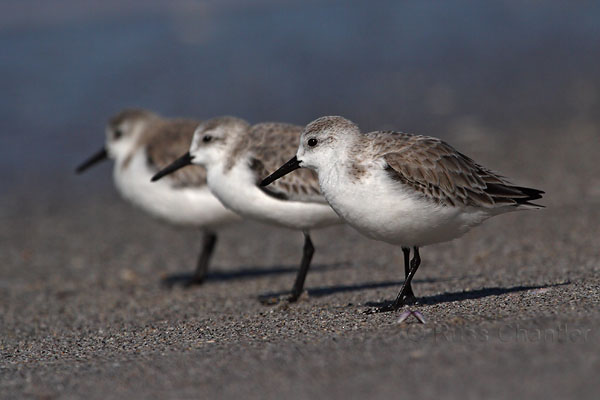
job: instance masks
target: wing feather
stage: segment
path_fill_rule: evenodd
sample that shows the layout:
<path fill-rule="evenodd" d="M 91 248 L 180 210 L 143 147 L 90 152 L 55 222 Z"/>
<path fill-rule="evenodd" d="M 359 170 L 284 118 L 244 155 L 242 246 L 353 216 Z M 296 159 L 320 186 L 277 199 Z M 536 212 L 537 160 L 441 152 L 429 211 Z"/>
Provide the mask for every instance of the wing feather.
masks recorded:
<path fill-rule="evenodd" d="M 473 206 L 487 208 L 523 204 L 532 205 L 529 201 L 541 198 L 542 191 L 515 186 L 503 177 L 479 165 L 441 140 L 431 137 L 401 133 L 375 132 L 367 135 L 376 143 L 372 146 L 379 151 L 378 157 L 382 157 L 386 164 L 386 170 L 394 180 L 410 187 L 442 205 L 453 206 Z"/>
<path fill-rule="evenodd" d="M 249 163 L 256 177 L 257 187 L 259 182 L 286 162 L 295 155 L 303 128 L 299 126 L 281 123 L 261 123 L 251 127 L 248 137 L 248 144 L 251 156 Z M 259 187 L 266 193 L 276 198 L 294 201 L 327 203 L 320 191 L 317 174 L 313 171 L 303 167 L 279 179 L 266 187 Z"/>
<path fill-rule="evenodd" d="M 162 123 L 152 127 L 153 131 L 145 136 L 146 151 L 148 164 L 153 171 L 157 172 L 188 151 L 192 140 L 194 131 L 201 121 L 181 119 L 166 120 Z M 174 187 L 191 187 L 202 186 L 206 184 L 206 173 L 204 168 L 196 165 L 192 165 L 180 169 L 169 175 L 165 179 L 172 183 Z"/>

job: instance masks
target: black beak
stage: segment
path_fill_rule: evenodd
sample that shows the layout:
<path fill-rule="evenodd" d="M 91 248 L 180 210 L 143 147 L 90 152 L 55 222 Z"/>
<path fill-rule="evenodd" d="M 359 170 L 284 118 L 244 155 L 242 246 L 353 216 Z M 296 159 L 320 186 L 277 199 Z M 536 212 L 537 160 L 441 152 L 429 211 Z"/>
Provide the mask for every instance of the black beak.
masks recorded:
<path fill-rule="evenodd" d="M 266 186 L 278 179 L 297 169 L 301 167 L 299 161 L 295 155 L 294 157 L 269 176 L 262 180 L 259 186 Z"/>
<path fill-rule="evenodd" d="M 102 148 L 102 149 L 91 157 L 76 168 L 76 173 L 78 174 L 83 172 L 90 167 L 99 162 L 107 159 L 108 156 L 105 148 Z"/>
<path fill-rule="evenodd" d="M 169 174 L 170 174 L 190 164 L 191 166 L 193 158 L 188 151 L 187 153 L 177 159 L 166 167 L 161 170 L 151 178 L 151 181 L 154 182 Z"/>

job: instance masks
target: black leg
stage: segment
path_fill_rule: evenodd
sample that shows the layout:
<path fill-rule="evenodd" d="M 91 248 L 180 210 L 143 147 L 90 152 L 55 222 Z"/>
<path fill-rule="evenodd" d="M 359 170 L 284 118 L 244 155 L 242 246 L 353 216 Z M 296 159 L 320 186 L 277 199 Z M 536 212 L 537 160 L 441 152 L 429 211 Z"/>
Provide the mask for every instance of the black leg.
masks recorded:
<path fill-rule="evenodd" d="M 295 282 L 290 294 L 282 295 L 281 294 L 260 296 L 258 300 L 265 305 L 273 305 L 281 303 L 282 301 L 286 301 L 290 303 L 296 302 L 301 295 L 303 291 L 305 281 L 314 252 L 314 247 L 308 232 L 304 232 L 304 243 L 302 260 L 300 266 L 300 267 L 297 273 Z"/>
<path fill-rule="evenodd" d="M 295 282 L 290 295 L 288 299 L 289 302 L 295 302 L 299 298 L 303 291 L 305 279 L 310 266 L 311 261 L 314 253 L 314 247 L 311 240 L 310 236 L 308 232 L 303 232 L 305 241 L 304 242 L 302 261 L 301 260 L 300 268 L 297 274 Z"/>
<path fill-rule="evenodd" d="M 410 286 L 412 280 L 419 266 L 421 261 L 418 247 L 413 247 L 414 255 L 413 259 L 410 263 L 410 270 L 395 301 L 391 304 L 377 309 L 378 312 L 396 311 L 397 310 L 404 305 L 407 304 L 408 290 Z"/>
<path fill-rule="evenodd" d="M 408 277 L 410 272 L 410 248 L 406 247 L 402 247 L 404 257 L 405 277 L 405 281 Z M 409 281 L 407 288 L 406 301 L 409 303 L 413 303 L 417 300 L 412 289 L 411 283 Z"/>
<path fill-rule="evenodd" d="M 196 269 L 185 286 L 189 286 L 202 284 L 206 276 L 210 262 L 217 240 L 217 235 L 213 232 L 205 232 L 203 236 L 203 240 L 201 252 L 198 258 L 197 263 Z"/>
<path fill-rule="evenodd" d="M 181 285 L 184 287 L 190 287 L 202 284 L 206 276 L 210 262 L 217 240 L 217 235 L 213 232 L 207 231 L 203 233 L 202 244 L 202 248 L 197 263 L 195 271 L 191 274 L 176 274 L 163 278 L 162 283 L 169 288 L 175 285 Z"/>

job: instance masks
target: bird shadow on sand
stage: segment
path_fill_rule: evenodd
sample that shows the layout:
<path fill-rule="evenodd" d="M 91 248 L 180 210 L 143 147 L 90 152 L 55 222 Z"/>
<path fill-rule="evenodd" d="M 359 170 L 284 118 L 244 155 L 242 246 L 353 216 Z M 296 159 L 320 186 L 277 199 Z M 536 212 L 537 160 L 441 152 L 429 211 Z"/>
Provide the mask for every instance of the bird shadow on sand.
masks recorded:
<path fill-rule="evenodd" d="M 207 273 L 203 283 L 237 280 L 252 279 L 258 279 L 264 277 L 286 274 L 297 273 L 298 266 L 278 266 L 273 268 L 249 267 L 226 271 L 212 271 Z M 177 285 L 185 284 L 191 280 L 193 273 L 180 273 L 167 276 L 160 281 L 165 287 L 170 288 Z M 349 263 L 334 263 L 336 264 L 316 265 L 311 267 L 311 272 L 323 272 L 329 270 L 340 269 L 349 267 Z"/>
<path fill-rule="evenodd" d="M 468 300 L 478 299 L 482 298 L 532 290 L 544 289 L 568 285 L 572 282 L 565 282 L 542 285 L 521 285 L 507 288 L 503 287 L 492 287 L 466 291 L 457 292 L 453 292 L 430 296 L 418 297 L 416 305 L 433 305 Z M 365 306 L 372 307 L 380 307 L 388 305 L 392 303 L 392 301 L 384 301 L 382 302 L 369 302 L 365 303 Z"/>
<path fill-rule="evenodd" d="M 394 286 L 399 288 L 402 285 L 403 281 L 386 281 L 382 282 L 370 282 L 352 285 L 344 285 L 324 287 L 308 288 L 305 289 L 310 297 L 321 297 L 331 295 L 337 293 L 349 292 L 373 289 L 384 288 Z M 460 278 L 441 278 L 439 279 L 429 278 L 423 279 L 414 279 L 413 283 L 432 283 L 455 280 Z M 285 295 L 289 293 L 289 291 L 282 291 L 278 292 L 271 292 L 259 295 L 259 299 L 276 297 Z"/>

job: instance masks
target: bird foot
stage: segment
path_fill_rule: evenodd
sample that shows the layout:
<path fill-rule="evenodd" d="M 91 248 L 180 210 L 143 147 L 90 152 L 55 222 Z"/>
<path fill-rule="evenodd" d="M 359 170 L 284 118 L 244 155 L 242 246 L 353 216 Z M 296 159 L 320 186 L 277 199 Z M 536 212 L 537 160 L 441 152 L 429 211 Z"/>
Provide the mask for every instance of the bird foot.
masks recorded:
<path fill-rule="evenodd" d="M 306 292 L 303 292 L 299 294 L 291 294 L 291 293 L 276 295 L 270 295 L 260 296 L 259 299 L 260 303 L 266 306 L 272 306 L 280 304 L 289 304 L 297 302 L 300 298 L 305 297 L 302 295 Z"/>
<path fill-rule="evenodd" d="M 386 312 L 390 312 L 399 310 L 402 306 L 414 305 L 418 304 L 417 298 L 413 295 L 406 295 L 401 302 L 395 303 L 397 302 L 392 302 L 379 307 L 370 308 L 365 311 L 365 314 L 373 314 Z"/>

